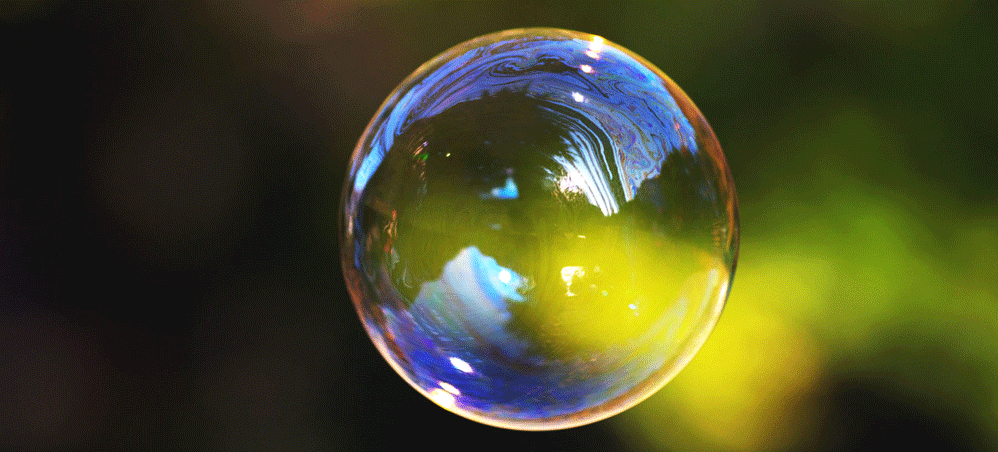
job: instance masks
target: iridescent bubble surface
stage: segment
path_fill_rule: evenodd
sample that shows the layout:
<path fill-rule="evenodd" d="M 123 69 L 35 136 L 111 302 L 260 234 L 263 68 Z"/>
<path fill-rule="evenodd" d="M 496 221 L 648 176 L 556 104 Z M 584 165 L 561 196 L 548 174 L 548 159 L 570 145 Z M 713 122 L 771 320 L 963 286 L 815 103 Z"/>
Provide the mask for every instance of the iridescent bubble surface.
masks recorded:
<path fill-rule="evenodd" d="M 440 406 L 470 419 L 499 427 L 528 430 L 567 428 L 600 420 L 637 404 L 667 383 L 697 352 L 721 313 L 734 270 L 738 244 L 737 205 L 732 179 L 713 131 L 689 98 L 657 68 L 634 54 L 597 36 L 555 29 L 523 29 L 487 35 L 456 46 L 420 67 L 389 96 L 369 125 L 354 152 L 343 195 L 341 238 L 343 266 L 352 298 L 371 339 L 393 368 L 409 383 Z"/>

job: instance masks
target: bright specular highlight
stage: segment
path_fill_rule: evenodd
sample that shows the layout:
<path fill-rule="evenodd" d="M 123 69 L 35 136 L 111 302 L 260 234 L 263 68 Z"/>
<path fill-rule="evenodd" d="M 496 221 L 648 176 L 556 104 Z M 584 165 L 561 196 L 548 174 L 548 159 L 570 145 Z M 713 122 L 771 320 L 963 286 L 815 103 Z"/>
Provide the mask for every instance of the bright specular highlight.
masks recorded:
<path fill-rule="evenodd" d="M 597 36 L 555 29 L 524 29 L 489 35 L 458 45 L 420 67 L 388 97 L 357 144 L 344 190 L 341 232 L 343 266 L 351 295 L 371 339 L 393 368 L 415 388 L 442 407 L 476 421 L 504 428 L 542 430 L 572 427 L 609 417 L 649 397 L 681 370 L 701 346 L 720 314 L 730 286 L 738 248 L 737 205 L 733 183 L 719 144 L 705 119 L 682 91 L 658 69 L 636 55 Z"/>

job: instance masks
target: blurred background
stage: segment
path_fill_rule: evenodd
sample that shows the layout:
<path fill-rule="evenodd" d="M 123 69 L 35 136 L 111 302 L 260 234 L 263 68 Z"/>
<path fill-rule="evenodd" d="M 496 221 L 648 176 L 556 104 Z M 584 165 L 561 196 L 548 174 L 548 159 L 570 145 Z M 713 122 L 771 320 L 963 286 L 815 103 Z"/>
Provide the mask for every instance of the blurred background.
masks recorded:
<path fill-rule="evenodd" d="M 0 1 L 0 450 L 379 450 L 422 443 L 434 448 L 513 447 L 535 450 L 719 450 L 723 451 L 866 450 L 898 445 L 927 450 L 998 451 L 998 195 L 996 121 L 996 7 L 983 1 L 908 2 L 549 2 L 253 1 L 233 3 L 10 1 Z M 524 26 L 551 26 L 599 34 L 649 59 L 683 87 L 709 120 L 724 147 L 740 196 L 742 251 L 726 311 L 701 352 L 667 388 L 628 412 L 594 425 L 559 432 L 523 433 L 480 426 L 434 406 L 394 373 L 367 339 L 346 292 L 339 265 L 335 222 L 348 154 L 381 101 L 416 66 L 453 45 L 484 33 Z"/>

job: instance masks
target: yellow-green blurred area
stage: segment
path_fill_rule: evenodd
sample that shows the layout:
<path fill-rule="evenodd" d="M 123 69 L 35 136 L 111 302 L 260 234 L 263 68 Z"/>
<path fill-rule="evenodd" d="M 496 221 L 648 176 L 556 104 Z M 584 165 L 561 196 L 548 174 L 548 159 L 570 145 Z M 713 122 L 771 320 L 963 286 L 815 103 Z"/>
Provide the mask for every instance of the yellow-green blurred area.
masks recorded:
<path fill-rule="evenodd" d="M 417 443 L 444 450 L 484 446 L 541 450 L 880 450 L 892 446 L 929 450 L 998 451 L 998 188 L 996 146 L 996 7 L 985 1 L 905 2 L 403 1 L 252 1 L 239 3 L 0 1 L 0 450 L 395 450 Z M 593 425 L 561 432 L 521 433 L 480 426 L 441 410 L 405 384 L 377 354 L 357 320 L 340 274 L 336 227 L 339 192 L 351 149 L 380 103 L 402 79 L 429 58 L 466 39 L 503 29 L 530 26 L 558 27 L 598 34 L 652 61 L 686 91 L 713 126 L 733 172 L 740 202 L 741 250 L 728 304 L 715 330 L 689 365 L 665 389 L 628 412 Z"/>

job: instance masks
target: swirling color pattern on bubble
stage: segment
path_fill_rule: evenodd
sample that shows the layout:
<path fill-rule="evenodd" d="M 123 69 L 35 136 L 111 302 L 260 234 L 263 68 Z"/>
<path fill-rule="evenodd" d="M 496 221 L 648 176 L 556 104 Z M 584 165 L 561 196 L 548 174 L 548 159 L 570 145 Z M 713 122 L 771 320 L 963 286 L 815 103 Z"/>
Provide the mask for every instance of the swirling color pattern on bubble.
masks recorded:
<path fill-rule="evenodd" d="M 389 96 L 357 145 L 344 190 L 341 236 L 344 269 L 355 304 L 371 338 L 390 364 L 413 386 L 441 406 L 469 418 L 499 427 L 534 430 L 564 428 L 600 420 L 642 401 L 671 379 L 692 357 L 716 322 L 728 292 L 738 248 L 737 207 L 732 180 L 716 138 L 699 111 L 678 87 L 650 63 L 599 37 L 561 30 L 527 29 L 489 35 L 457 46 L 422 66 Z"/>

